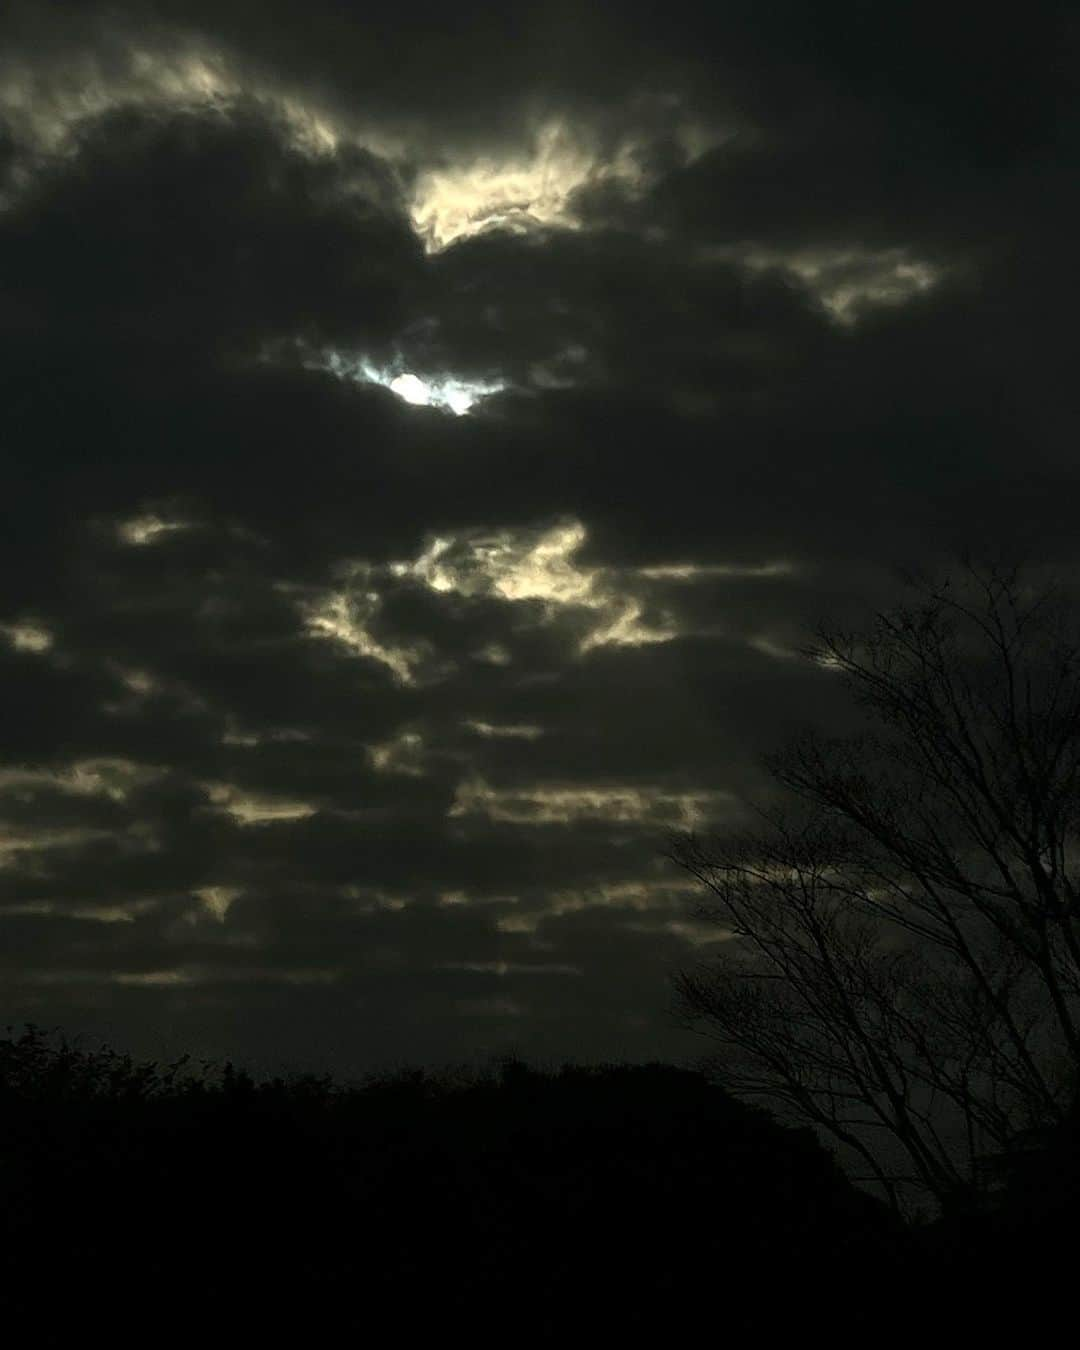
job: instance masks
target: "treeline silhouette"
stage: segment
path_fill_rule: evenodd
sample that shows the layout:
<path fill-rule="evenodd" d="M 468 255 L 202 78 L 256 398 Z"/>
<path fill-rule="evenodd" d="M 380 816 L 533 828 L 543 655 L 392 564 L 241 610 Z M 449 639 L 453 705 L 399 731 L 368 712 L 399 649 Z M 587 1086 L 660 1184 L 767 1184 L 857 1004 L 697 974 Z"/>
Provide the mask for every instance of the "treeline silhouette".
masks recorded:
<path fill-rule="evenodd" d="M 697 1073 L 661 1064 L 534 1069 L 513 1060 L 457 1075 L 405 1070 L 346 1085 L 315 1075 L 258 1080 L 230 1065 L 139 1063 L 110 1049 L 89 1050 L 30 1026 L 0 1041 L 0 1190 L 4 1215 L 3 1326 L 28 1344 L 68 1344 L 73 1336 L 108 1335 L 111 1344 L 231 1343 L 232 1337 L 309 1340 L 331 1334 L 468 1334 L 473 1337 L 677 1332 L 700 1324 L 719 1332 L 775 1333 L 813 1324 L 881 1331 L 882 1300 L 929 1278 L 911 1233 L 879 1201 L 850 1185 L 809 1130 L 784 1127 L 763 1110 L 740 1104 Z"/>

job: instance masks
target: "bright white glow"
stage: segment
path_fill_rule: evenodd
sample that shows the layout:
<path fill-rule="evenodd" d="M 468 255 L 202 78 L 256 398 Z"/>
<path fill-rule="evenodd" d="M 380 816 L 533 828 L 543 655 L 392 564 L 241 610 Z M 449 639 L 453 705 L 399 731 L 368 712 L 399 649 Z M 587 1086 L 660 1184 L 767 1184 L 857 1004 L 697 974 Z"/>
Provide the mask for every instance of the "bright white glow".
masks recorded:
<path fill-rule="evenodd" d="M 389 389 L 405 401 L 413 404 L 425 406 L 431 403 L 431 390 L 429 385 L 422 381 L 414 374 L 406 373 L 393 378 L 388 385 Z"/>
<path fill-rule="evenodd" d="M 379 366 L 366 359 L 336 351 L 330 351 L 304 363 L 309 368 L 326 370 L 339 378 L 363 384 L 373 384 L 385 388 L 409 404 L 434 408 L 461 416 L 469 413 L 478 402 L 506 388 L 505 382 L 497 380 L 467 380 L 445 375 L 420 375 L 394 367 Z"/>

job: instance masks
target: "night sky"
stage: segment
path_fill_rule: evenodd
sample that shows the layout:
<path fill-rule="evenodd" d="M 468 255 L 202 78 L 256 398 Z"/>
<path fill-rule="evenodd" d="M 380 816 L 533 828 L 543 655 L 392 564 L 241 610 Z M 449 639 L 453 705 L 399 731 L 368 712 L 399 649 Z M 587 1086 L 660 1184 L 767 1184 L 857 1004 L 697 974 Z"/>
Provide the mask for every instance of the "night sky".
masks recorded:
<path fill-rule="evenodd" d="M 806 722 L 842 730 L 852 719 L 834 676 L 797 655 L 818 619 L 854 622 L 895 593 L 897 568 L 937 567 L 960 551 L 1029 550 L 1059 570 L 1079 563 L 1075 371 L 1078 26 L 1050 4 L 662 3 L 369 4 L 273 0 L 109 5 L 15 1 L 0 17 L 0 683 L 0 1012 L 149 1053 L 177 1051 L 351 1074 L 400 1062 L 443 1064 L 511 1052 L 542 1060 L 687 1058 L 705 1047 L 671 1020 L 668 975 L 723 937 L 693 918 L 694 888 L 661 854 L 671 829 L 724 829 L 770 792 L 758 758 Z"/>

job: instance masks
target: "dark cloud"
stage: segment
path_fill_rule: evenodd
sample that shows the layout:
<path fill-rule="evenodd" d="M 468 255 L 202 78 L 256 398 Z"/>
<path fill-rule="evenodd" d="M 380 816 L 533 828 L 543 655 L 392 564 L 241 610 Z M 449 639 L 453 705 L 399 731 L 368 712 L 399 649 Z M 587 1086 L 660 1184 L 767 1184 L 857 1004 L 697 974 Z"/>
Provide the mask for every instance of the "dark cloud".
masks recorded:
<path fill-rule="evenodd" d="M 455 1060 L 512 1048 L 557 1059 L 691 1054 L 696 1047 L 667 1020 L 665 976 L 707 937 L 687 920 L 689 895 L 658 855 L 671 826 L 738 821 L 745 797 L 768 792 L 758 756 L 806 721 L 854 725 L 835 680 L 797 659 L 809 626 L 828 613 L 848 623 L 895 591 L 897 565 L 937 564 L 955 547 L 1031 547 L 1065 575 L 1075 568 L 1075 418 L 1069 397 L 1077 205 L 1069 58 L 1077 29 L 1052 5 L 1000 19 L 965 7 L 645 4 L 421 7 L 376 17 L 336 4 L 167 4 L 16 4 L 6 12 L 0 78 L 0 396 L 3 400 L 5 527 L 0 537 L 0 673 L 7 712 L 0 756 L 0 959 L 9 1016 L 65 1021 L 139 1050 L 181 1049 L 352 1071 L 401 1058 Z M 404 401 L 388 385 L 418 397 L 472 390 L 468 416 Z"/>
<path fill-rule="evenodd" d="M 374 156 L 356 150 L 319 163 L 288 147 L 282 130 L 241 104 L 225 114 L 157 113 L 120 108 L 79 131 L 68 159 L 47 171 L 23 204 L 5 218 L 1 285 L 18 312 L 34 311 L 39 324 L 114 343 L 120 348 L 150 343 L 157 361 L 169 360 L 174 344 L 187 351 L 238 345 L 248 352 L 253 341 L 283 331 L 328 336 L 347 331 L 351 338 L 379 344 L 400 321 L 399 300 L 419 253 L 388 175 Z"/>

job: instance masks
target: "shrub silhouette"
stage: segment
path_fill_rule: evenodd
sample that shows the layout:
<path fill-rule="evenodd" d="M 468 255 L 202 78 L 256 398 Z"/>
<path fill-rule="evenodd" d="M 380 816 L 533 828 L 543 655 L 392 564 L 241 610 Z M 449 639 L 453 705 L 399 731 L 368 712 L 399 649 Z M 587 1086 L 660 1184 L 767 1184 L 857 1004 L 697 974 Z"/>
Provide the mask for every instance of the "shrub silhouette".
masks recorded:
<path fill-rule="evenodd" d="M 247 1336 L 364 1331 L 397 1322 L 402 1333 L 488 1319 L 522 1330 L 670 1331 L 704 1313 L 731 1329 L 776 1328 L 786 1311 L 775 1299 L 779 1281 L 795 1326 L 842 1271 L 845 1284 L 884 1285 L 911 1256 L 907 1234 L 877 1201 L 852 1187 L 809 1131 L 781 1126 L 762 1110 L 742 1105 L 695 1073 L 663 1065 L 570 1067 L 548 1074 L 516 1062 L 463 1079 L 411 1071 L 346 1086 L 315 1076 L 259 1082 L 232 1067 L 138 1065 L 112 1051 L 84 1052 L 32 1028 L 0 1044 L 0 1139 L 8 1262 L 4 1289 L 6 1325 L 31 1327 L 38 1343 L 61 1342 L 76 1324 L 106 1316 L 113 1340 L 140 1327 L 157 1341 L 205 1336 L 208 1323 Z M 857 1326 L 870 1311 L 848 1293 L 840 1320 Z"/>

